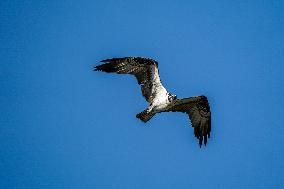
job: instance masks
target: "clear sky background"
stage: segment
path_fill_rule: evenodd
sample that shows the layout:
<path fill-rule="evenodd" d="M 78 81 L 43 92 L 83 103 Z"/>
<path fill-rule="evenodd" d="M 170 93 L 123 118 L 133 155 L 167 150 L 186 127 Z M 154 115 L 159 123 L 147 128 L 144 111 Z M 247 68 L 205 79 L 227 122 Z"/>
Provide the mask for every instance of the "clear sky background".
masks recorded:
<path fill-rule="evenodd" d="M 239 189 L 284 188 L 284 58 L 283 54 L 284 4 L 282 0 L 252 1 L 243 0 L 231 1 L 127 1 L 116 0 L 87 1 L 1 1 L 0 6 L 0 46 L 1 50 L 0 75 L 0 125 L 0 189 L 22 188 L 27 189 L 50 188 L 67 189 L 71 188 L 144 189 L 234 188 Z M 136 114 L 146 108 L 147 104 L 140 93 L 140 89 L 134 77 L 93 72 L 92 67 L 102 59 L 126 56 L 146 56 L 158 60 L 162 81 L 167 89 L 181 98 L 205 94 L 210 101 L 212 113 L 212 134 L 206 147 L 200 148 L 185 114 L 173 113 L 159 114 L 146 124 L 135 118 Z"/>

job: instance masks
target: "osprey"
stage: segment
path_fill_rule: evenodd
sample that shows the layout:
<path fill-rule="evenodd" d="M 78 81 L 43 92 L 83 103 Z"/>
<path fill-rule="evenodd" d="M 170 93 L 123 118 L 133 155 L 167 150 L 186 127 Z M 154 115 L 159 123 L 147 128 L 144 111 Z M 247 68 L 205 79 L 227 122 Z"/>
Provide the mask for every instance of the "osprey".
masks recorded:
<path fill-rule="evenodd" d="M 168 92 L 162 84 L 159 74 L 158 66 L 158 62 L 154 60 L 149 58 L 135 57 L 125 57 L 123 58 L 114 58 L 110 59 L 102 60 L 103 64 L 96 66 L 95 67 L 94 71 L 101 71 L 109 73 L 126 74 L 130 74 L 135 76 L 138 82 L 141 87 L 141 91 L 146 100 L 149 104 L 149 107 L 140 113 L 137 114 L 136 117 L 144 122 L 149 121 L 155 114 L 163 112 L 179 112 L 186 113 L 191 121 L 191 124 L 194 129 L 194 133 L 198 140 L 201 147 L 204 140 L 205 147 L 207 142 L 207 138 L 210 138 L 211 126 L 211 114 L 209 104 L 206 96 L 199 96 L 181 99 L 177 99 L 177 96 Z"/>

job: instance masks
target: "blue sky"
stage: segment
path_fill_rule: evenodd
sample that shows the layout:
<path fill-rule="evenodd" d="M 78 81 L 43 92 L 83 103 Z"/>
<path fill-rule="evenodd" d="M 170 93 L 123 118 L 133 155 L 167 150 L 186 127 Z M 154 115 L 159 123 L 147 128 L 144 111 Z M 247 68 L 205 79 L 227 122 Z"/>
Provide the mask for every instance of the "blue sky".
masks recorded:
<path fill-rule="evenodd" d="M 0 188 L 105 188 L 109 189 L 206 188 L 283 188 L 284 180 L 284 109 L 284 91 L 283 22 L 284 2 L 279 0 L 265 1 L 124 1 L 106 0 L 100 1 L 8 1 L 0 3 L 1 39 L 0 90 L 0 122 L 1 126 L 0 139 Z M 139 87 L 133 77 L 93 72 L 92 67 L 102 59 L 125 56 L 147 56 L 159 61 L 160 74 L 166 88 L 180 98 L 205 94 L 210 101 L 212 113 L 212 134 L 207 147 L 200 149 L 185 115 L 176 113 L 159 114 L 146 124 L 136 119 L 135 115 L 147 107 L 146 101 L 141 96 Z"/>

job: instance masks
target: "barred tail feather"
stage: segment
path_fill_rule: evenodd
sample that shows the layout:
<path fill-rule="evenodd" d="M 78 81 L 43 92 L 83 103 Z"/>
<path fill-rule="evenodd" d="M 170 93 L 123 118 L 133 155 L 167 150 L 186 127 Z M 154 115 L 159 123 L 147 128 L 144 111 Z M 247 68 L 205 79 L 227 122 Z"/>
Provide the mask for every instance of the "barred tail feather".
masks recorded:
<path fill-rule="evenodd" d="M 148 109 L 145 110 L 142 112 L 136 115 L 136 119 L 137 118 L 146 123 L 148 121 L 155 115 L 155 113 L 149 112 L 146 110 Z"/>

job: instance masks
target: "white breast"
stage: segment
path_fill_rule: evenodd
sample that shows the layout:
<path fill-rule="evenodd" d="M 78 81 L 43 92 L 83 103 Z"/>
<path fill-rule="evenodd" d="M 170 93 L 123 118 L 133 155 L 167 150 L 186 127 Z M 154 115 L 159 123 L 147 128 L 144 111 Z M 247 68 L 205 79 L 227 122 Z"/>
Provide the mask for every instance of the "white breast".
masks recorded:
<path fill-rule="evenodd" d="M 164 87 L 162 86 L 160 86 L 162 87 L 157 90 L 158 92 L 154 99 L 153 100 L 153 104 L 152 102 L 153 109 L 158 110 L 156 111 L 163 110 L 166 106 L 167 108 L 167 106 L 169 102 L 168 97 L 168 93 Z"/>

